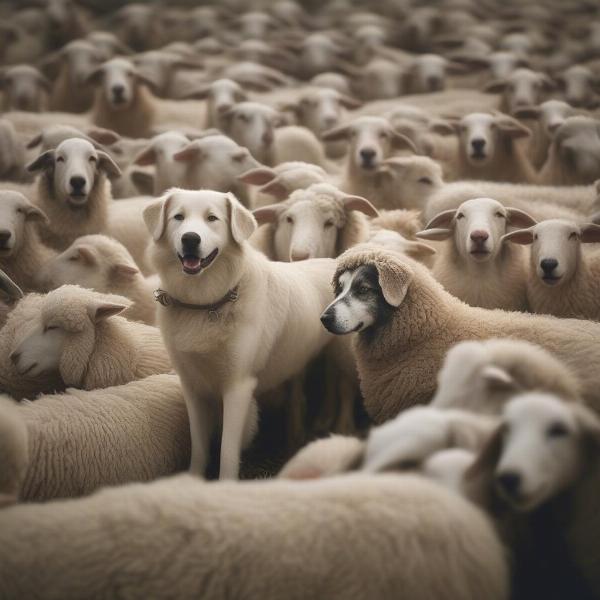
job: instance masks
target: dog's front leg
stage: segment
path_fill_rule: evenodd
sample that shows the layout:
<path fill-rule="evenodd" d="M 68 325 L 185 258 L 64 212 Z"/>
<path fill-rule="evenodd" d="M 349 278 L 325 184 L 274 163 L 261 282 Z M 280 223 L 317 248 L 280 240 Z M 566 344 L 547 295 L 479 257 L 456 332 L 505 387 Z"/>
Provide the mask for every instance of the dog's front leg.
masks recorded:
<path fill-rule="evenodd" d="M 258 380 L 254 377 L 247 377 L 232 384 L 223 393 L 223 421 L 220 464 L 220 479 L 237 479 L 239 474 L 239 465 L 243 439 L 251 406 L 255 401 L 253 396 Z"/>
<path fill-rule="evenodd" d="M 193 389 L 193 386 L 187 386 L 182 380 L 182 389 L 190 423 L 191 450 L 190 473 L 204 478 L 209 458 L 210 448 L 210 442 L 214 426 L 214 415 L 210 405 L 208 395 L 203 396 Z"/>

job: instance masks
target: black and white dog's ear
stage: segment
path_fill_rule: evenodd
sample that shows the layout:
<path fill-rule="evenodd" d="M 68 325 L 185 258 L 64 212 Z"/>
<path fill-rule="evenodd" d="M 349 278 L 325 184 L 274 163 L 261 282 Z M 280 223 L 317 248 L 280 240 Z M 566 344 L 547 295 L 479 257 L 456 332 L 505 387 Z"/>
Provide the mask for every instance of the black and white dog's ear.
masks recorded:
<path fill-rule="evenodd" d="M 377 270 L 379 284 L 384 298 L 388 304 L 394 307 L 398 307 L 402 303 L 407 292 L 413 277 L 413 271 L 408 265 L 388 259 L 383 259 L 373 262 Z"/>
<path fill-rule="evenodd" d="M 166 227 L 167 219 L 166 215 L 172 198 L 171 190 L 169 190 L 166 195 L 150 204 L 144 209 L 143 214 L 144 221 L 155 242 L 159 241 L 163 235 Z"/>
<path fill-rule="evenodd" d="M 245 208 L 237 198 L 232 193 L 227 193 L 226 196 L 229 206 L 230 218 L 230 228 L 233 239 L 239 244 L 248 239 L 258 227 L 257 222 L 252 212 Z"/>

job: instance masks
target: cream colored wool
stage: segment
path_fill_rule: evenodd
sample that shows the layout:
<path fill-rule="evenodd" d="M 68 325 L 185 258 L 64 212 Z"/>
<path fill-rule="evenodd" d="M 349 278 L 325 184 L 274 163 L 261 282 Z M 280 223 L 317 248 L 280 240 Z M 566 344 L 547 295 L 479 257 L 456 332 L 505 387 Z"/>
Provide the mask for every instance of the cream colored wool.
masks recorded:
<path fill-rule="evenodd" d="M 102 486 L 123 484 L 134 481 L 148 481 L 186 469 L 189 463 L 190 451 L 189 424 L 178 378 L 174 375 L 163 374 L 100 390 L 86 391 L 70 388 L 64 394 L 41 396 L 33 402 L 21 403 L 13 412 L 16 424 L 10 429 L 16 431 L 18 427 L 26 427 L 31 458 L 26 465 L 26 474 L 20 487 L 20 500 L 39 502 L 54 498 L 69 497 L 88 494 Z M 0 428 L 5 419 L 6 411 L 0 412 Z"/>
<path fill-rule="evenodd" d="M 352 475 L 309 482 L 274 481 L 225 483 L 205 483 L 187 474 L 148 484 L 136 484 L 100 492 L 88 498 L 10 507 L 0 511 L 0 597 L 61 599 L 122 597 L 159 600 L 170 598 L 259 598 L 267 600 L 320 598 L 330 600 L 387 600 L 401 596 L 415 600 L 506 600 L 509 596 L 507 557 L 490 521 L 478 508 L 440 486 L 415 476 L 376 476 Z"/>
<path fill-rule="evenodd" d="M 0 396 L 0 509 L 17 501 L 25 474 L 29 458 L 27 430 L 18 413 L 17 404 L 9 397 Z"/>
<path fill-rule="evenodd" d="M 448 349 L 458 342 L 471 339 L 485 339 L 502 337 L 529 341 L 538 344 L 563 361 L 580 381 L 583 398 L 596 410 L 600 411 L 598 388 L 600 381 L 597 365 L 600 360 L 600 325 L 591 322 L 470 307 L 448 293 L 422 265 L 401 255 L 364 245 L 351 249 L 339 258 L 335 279 L 345 270 L 372 263 L 378 269 L 380 285 L 392 291 L 394 297 L 400 299 L 389 321 L 378 328 L 370 328 L 358 334 L 355 347 L 359 375 L 366 409 L 375 423 L 382 423 L 410 406 L 429 403 L 436 389 L 434 374 L 438 372 Z"/>
<path fill-rule="evenodd" d="M 34 201 L 46 214 L 50 222 L 49 226 L 40 228 L 40 237 L 45 244 L 59 250 L 65 250 L 78 236 L 104 232 L 107 228 L 109 203 L 111 199 L 110 183 L 105 174 L 100 171 L 96 174 L 93 186 L 89 193 L 86 205 L 81 208 L 73 209 L 64 202 L 59 201 L 53 197 L 53 172 L 49 171 L 39 176 L 37 184 L 37 194 Z"/>
<path fill-rule="evenodd" d="M 395 209 L 397 210 L 379 210 L 379 217 L 375 217 L 370 220 L 371 232 L 387 229 L 397 232 L 407 239 L 411 240 L 415 240 L 415 234 L 422 229 L 421 212 L 416 210 Z"/>

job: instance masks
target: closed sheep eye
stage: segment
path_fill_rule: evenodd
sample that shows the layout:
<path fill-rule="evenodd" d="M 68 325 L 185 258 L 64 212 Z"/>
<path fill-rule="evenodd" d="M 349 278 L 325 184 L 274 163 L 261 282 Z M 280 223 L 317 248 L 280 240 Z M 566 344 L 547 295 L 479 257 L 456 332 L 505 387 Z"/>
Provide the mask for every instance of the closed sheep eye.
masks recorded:
<path fill-rule="evenodd" d="M 569 433 L 568 429 L 563 423 L 557 422 L 550 425 L 547 430 L 547 436 L 551 438 L 558 438 L 567 436 Z"/>
<path fill-rule="evenodd" d="M 286 222 L 290 224 L 293 224 L 293 218 L 291 216 L 287 216 L 289 217 L 286 217 Z"/>
<path fill-rule="evenodd" d="M 331 228 L 334 224 L 332 220 L 329 220 L 324 223 L 324 228 Z"/>
<path fill-rule="evenodd" d="M 432 181 L 430 178 L 426 177 L 422 177 L 418 179 L 418 183 L 429 185 L 432 185 Z"/>
<path fill-rule="evenodd" d="M 534 234 L 534 240 L 538 240 L 538 234 Z"/>
<path fill-rule="evenodd" d="M 59 155 L 56 159 L 56 162 L 63 162 L 65 161 L 64 157 L 60 156 Z"/>
<path fill-rule="evenodd" d="M 89 158 L 89 162 L 93 163 L 97 162 L 97 158 L 94 156 L 90 156 Z"/>
<path fill-rule="evenodd" d="M 43 333 L 47 333 L 48 331 L 57 330 L 58 328 L 59 327 L 55 326 L 48 325 L 44 327 Z"/>
<path fill-rule="evenodd" d="M 501 212 L 499 211 L 495 213 L 495 216 L 499 218 L 506 218 L 506 216 Z"/>

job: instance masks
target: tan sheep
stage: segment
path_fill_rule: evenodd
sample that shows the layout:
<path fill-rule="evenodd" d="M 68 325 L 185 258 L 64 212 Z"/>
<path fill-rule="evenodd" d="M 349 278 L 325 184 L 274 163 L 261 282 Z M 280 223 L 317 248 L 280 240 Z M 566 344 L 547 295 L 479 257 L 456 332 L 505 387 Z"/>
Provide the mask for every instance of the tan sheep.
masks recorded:
<path fill-rule="evenodd" d="M 36 67 L 24 64 L 12 66 L 0 72 L 0 88 L 3 92 L 3 110 L 8 111 L 12 110 L 30 112 L 42 112 L 47 110 L 48 98 L 51 84 Z"/>

